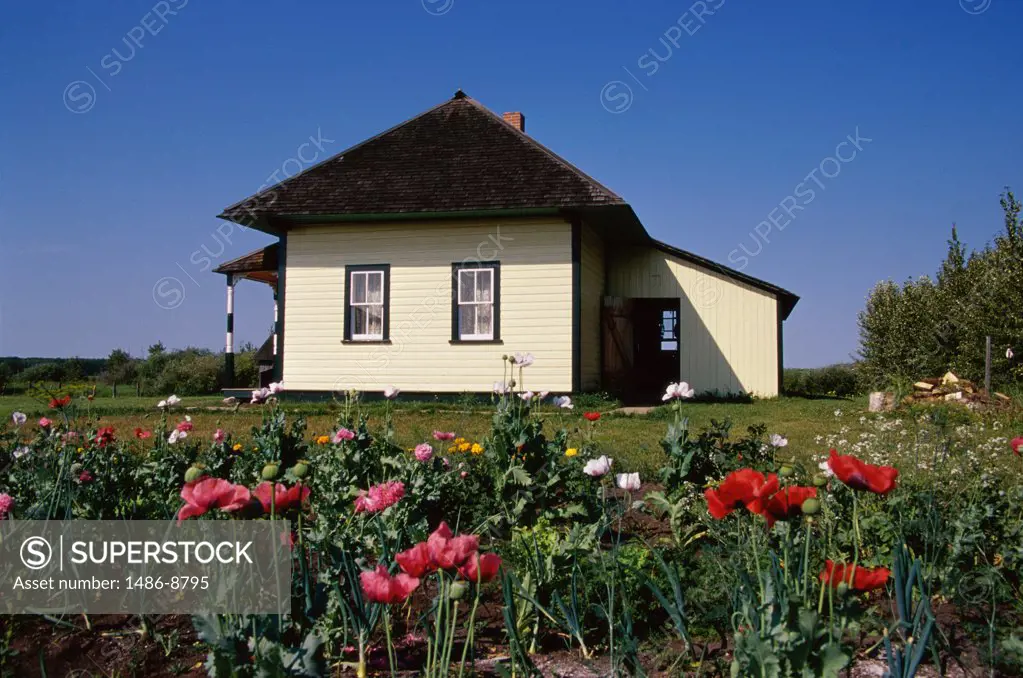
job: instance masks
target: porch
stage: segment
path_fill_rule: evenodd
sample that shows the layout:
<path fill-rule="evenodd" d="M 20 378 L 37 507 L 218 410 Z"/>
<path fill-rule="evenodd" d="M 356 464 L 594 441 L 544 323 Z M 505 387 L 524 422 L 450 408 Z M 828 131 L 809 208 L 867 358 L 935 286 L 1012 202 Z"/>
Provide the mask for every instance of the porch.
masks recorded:
<path fill-rule="evenodd" d="M 279 304 L 280 278 L 280 249 L 279 242 L 226 262 L 214 269 L 214 273 L 225 275 L 227 284 L 225 359 L 225 377 L 227 386 L 223 389 L 225 396 L 247 397 L 252 389 L 266 386 L 272 382 L 281 380 L 281 366 L 278 358 L 280 349 L 281 323 Z M 234 348 L 234 321 L 235 291 L 238 281 L 247 280 L 270 286 L 274 301 L 274 320 L 273 331 L 257 351 L 255 356 L 258 372 L 258 384 L 247 385 L 237 384 L 235 379 Z"/>

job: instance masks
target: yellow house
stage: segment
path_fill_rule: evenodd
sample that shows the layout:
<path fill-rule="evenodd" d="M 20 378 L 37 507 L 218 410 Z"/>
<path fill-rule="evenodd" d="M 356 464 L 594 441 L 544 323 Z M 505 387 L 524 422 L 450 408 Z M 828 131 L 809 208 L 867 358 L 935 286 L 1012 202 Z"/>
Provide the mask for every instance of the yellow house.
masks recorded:
<path fill-rule="evenodd" d="M 490 392 L 503 378 L 501 356 L 530 352 L 536 359 L 517 388 L 564 393 L 606 390 L 635 402 L 656 402 L 668 383 L 686 380 L 697 392 L 779 394 L 782 367 L 782 324 L 799 299 L 793 293 L 650 238 L 630 206 L 620 197 L 528 136 L 520 112 L 498 116 L 460 91 L 452 99 L 225 210 L 219 217 L 278 236 L 277 243 L 219 266 L 228 281 L 227 371 L 233 375 L 233 292 L 237 280 L 250 279 L 270 284 L 275 294 L 276 332 L 258 352 L 266 380 L 284 381 L 288 393 L 331 394 L 353 389 L 376 394 L 393 385 L 407 394 Z"/>

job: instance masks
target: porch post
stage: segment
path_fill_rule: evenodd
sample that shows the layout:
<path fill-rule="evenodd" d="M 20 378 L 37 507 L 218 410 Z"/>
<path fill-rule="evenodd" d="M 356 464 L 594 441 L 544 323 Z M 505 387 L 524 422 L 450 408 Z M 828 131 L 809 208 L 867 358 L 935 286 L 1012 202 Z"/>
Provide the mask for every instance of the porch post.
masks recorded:
<path fill-rule="evenodd" d="M 234 290 L 235 282 L 233 274 L 227 274 L 227 323 L 225 353 L 225 362 L 226 382 L 228 386 L 234 386 L 235 373 L 234 368 L 233 334 L 234 316 Z"/>
<path fill-rule="evenodd" d="M 274 321 L 273 344 L 273 355 L 275 358 L 278 354 L 278 328 L 279 312 L 278 295 L 276 289 L 274 292 Z"/>

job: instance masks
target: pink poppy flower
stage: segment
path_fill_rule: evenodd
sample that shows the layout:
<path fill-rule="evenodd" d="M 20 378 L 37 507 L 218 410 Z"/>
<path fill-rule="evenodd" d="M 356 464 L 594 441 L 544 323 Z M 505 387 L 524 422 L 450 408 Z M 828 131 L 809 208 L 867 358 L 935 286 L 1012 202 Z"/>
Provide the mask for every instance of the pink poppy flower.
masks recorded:
<path fill-rule="evenodd" d="M 246 487 L 233 484 L 226 480 L 217 478 L 204 478 L 192 483 L 186 483 L 181 490 L 181 498 L 186 502 L 177 515 L 179 522 L 192 517 L 200 516 L 215 508 L 228 512 L 236 511 L 244 507 L 251 499 L 251 493 Z"/>
<path fill-rule="evenodd" d="M 311 489 L 304 485 L 296 485 L 289 488 L 278 482 L 273 489 L 273 507 L 275 512 L 280 514 L 294 507 L 299 507 L 309 499 Z M 271 511 L 271 482 L 264 481 L 257 486 L 253 494 L 259 501 L 267 514 Z"/>
<path fill-rule="evenodd" d="M 386 605 L 403 603 L 419 585 L 419 579 L 400 572 L 393 577 L 389 575 L 386 567 L 379 563 L 375 570 L 360 572 L 360 577 L 363 593 L 369 601 Z"/>
<path fill-rule="evenodd" d="M 395 555 L 395 560 L 404 572 L 413 577 L 420 578 L 429 574 L 435 571 L 436 567 L 431 560 L 428 546 L 426 542 L 422 542 L 407 550 L 399 553 Z"/>
<path fill-rule="evenodd" d="M 96 435 L 95 442 L 99 447 L 106 447 L 115 442 L 115 429 L 112 427 L 103 427 L 98 430 Z"/>
<path fill-rule="evenodd" d="M 335 433 L 333 437 L 333 442 L 338 445 L 344 441 L 352 441 L 355 437 L 355 433 L 347 428 L 342 427 Z"/>
<path fill-rule="evenodd" d="M 433 450 L 432 446 L 426 443 L 421 443 L 415 447 L 414 454 L 417 460 L 424 463 L 429 461 L 433 456 Z"/>
<path fill-rule="evenodd" d="M 432 562 L 440 569 L 455 569 L 461 566 L 472 554 L 478 550 L 479 538 L 474 535 L 464 535 L 454 536 L 446 522 L 442 522 L 436 530 L 428 537 L 427 544 Z"/>
<path fill-rule="evenodd" d="M 8 493 L 2 493 L 0 496 L 0 520 L 6 519 L 10 513 L 14 506 L 14 500 Z"/>
<path fill-rule="evenodd" d="M 52 421 L 46 417 L 39 418 L 38 424 L 40 428 L 48 428 L 52 425 Z"/>
<path fill-rule="evenodd" d="M 370 487 L 368 491 L 360 490 L 354 504 L 356 513 L 376 513 L 381 512 L 399 501 L 405 495 L 405 488 L 404 483 L 397 481 L 390 481 Z"/>
<path fill-rule="evenodd" d="M 434 439 L 438 441 L 449 441 L 455 438 L 455 432 L 443 432 L 438 430 L 434 430 L 433 435 Z"/>
<path fill-rule="evenodd" d="M 457 569 L 460 575 L 465 579 L 471 582 L 485 583 L 491 581 L 496 578 L 502 563 L 501 557 L 493 553 L 484 553 L 486 554 L 473 553 L 463 565 Z"/>
<path fill-rule="evenodd" d="M 190 432 L 195 428 L 191 421 L 181 421 L 176 427 L 177 432 Z"/>
<path fill-rule="evenodd" d="M 219 444 L 223 444 L 226 438 L 226 433 L 222 429 L 218 428 L 213 435 L 213 439 L 214 443 Z"/>

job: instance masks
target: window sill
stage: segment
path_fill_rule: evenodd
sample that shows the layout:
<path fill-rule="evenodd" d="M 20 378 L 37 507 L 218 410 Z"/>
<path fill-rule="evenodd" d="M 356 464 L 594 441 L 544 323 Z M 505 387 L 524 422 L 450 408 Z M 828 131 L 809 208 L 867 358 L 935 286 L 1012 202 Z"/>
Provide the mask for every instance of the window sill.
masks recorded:
<path fill-rule="evenodd" d="M 359 340 L 345 339 L 340 343 L 347 345 L 388 345 L 392 344 L 392 341 L 388 339 L 380 340 Z"/>
<path fill-rule="evenodd" d="M 475 344 L 494 345 L 503 345 L 503 340 L 499 339 L 468 340 L 462 340 L 460 339 L 456 340 L 454 339 L 449 341 L 449 344 L 454 345 L 471 345 Z"/>

